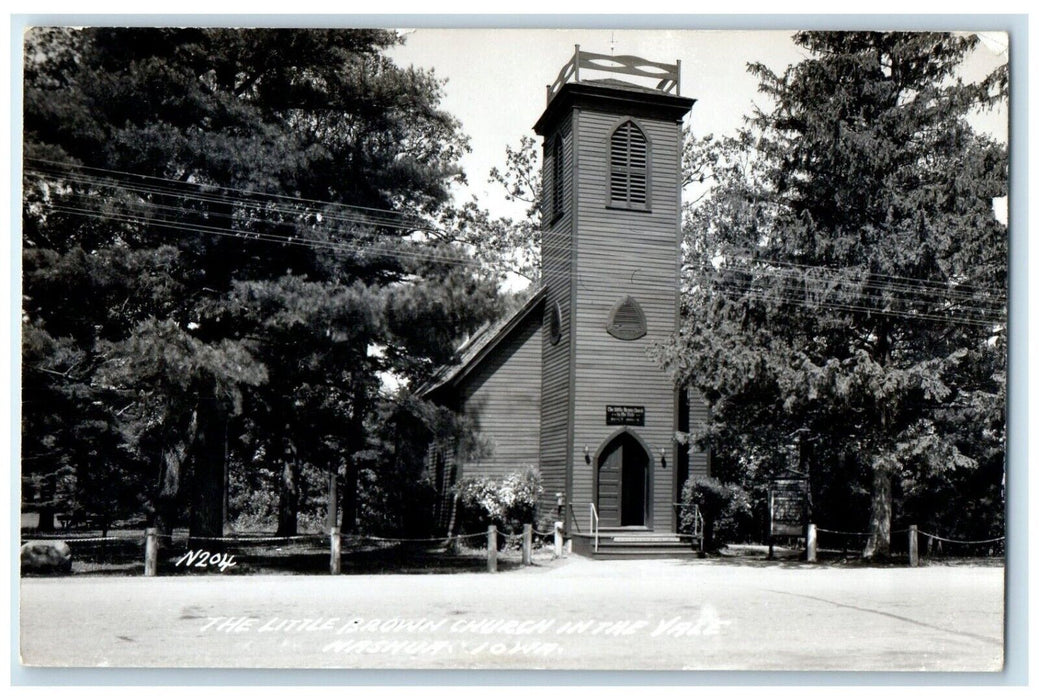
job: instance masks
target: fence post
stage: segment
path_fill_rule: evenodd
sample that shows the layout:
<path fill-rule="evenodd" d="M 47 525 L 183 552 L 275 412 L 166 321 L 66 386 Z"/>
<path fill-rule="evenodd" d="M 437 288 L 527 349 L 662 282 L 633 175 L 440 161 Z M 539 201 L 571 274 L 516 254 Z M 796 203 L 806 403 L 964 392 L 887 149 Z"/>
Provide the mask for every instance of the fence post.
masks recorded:
<path fill-rule="evenodd" d="M 145 559 L 144 576 L 157 576 L 158 553 L 157 540 L 157 529 L 153 527 L 146 528 L 145 547 Z"/>
<path fill-rule="evenodd" d="M 563 523 L 559 521 L 554 522 L 554 553 L 557 558 L 562 557 L 563 549 Z"/>
<path fill-rule="evenodd" d="M 330 545 L 331 550 L 330 565 L 330 574 L 337 575 L 341 573 L 341 541 L 340 528 L 336 526 L 332 526 L 330 533 Z"/>
<path fill-rule="evenodd" d="M 533 528 L 532 524 L 525 524 L 523 529 L 522 552 L 522 561 L 523 565 L 528 566 L 532 564 L 532 532 Z"/>
<path fill-rule="evenodd" d="M 489 525 L 487 533 L 487 564 L 488 572 L 492 573 L 497 571 L 497 531 L 495 525 Z"/>
<path fill-rule="evenodd" d="M 817 534 L 816 525 L 812 523 L 807 524 L 806 545 L 806 560 L 811 563 L 817 562 Z"/>
<path fill-rule="evenodd" d="M 909 546 L 908 550 L 909 554 L 909 563 L 910 567 L 917 567 L 919 564 L 918 539 L 918 530 L 917 525 L 909 525 Z"/>

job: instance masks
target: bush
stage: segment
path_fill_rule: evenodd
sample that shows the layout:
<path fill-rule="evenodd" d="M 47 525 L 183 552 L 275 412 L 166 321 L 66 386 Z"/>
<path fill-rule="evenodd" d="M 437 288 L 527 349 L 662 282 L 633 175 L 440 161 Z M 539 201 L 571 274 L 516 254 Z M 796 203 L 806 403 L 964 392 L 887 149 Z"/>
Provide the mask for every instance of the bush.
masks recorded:
<path fill-rule="evenodd" d="M 753 515 L 749 497 L 741 486 L 733 484 L 725 484 L 711 477 L 693 477 L 686 481 L 682 491 L 681 502 L 683 506 L 698 506 L 704 521 L 704 548 L 708 550 L 717 549 L 715 542 L 722 543 L 745 541 L 753 526 Z M 681 517 L 680 526 L 683 532 L 692 532 L 693 526 L 694 510 L 690 507 L 681 508 Z"/>
<path fill-rule="evenodd" d="M 542 493 L 540 472 L 534 467 L 527 467 L 519 471 L 512 472 L 501 478 L 485 477 L 464 477 L 454 486 L 462 511 L 460 522 L 463 531 L 474 531 L 494 524 L 501 532 L 516 533 L 522 531 L 523 524 L 535 522 L 537 501 Z"/>

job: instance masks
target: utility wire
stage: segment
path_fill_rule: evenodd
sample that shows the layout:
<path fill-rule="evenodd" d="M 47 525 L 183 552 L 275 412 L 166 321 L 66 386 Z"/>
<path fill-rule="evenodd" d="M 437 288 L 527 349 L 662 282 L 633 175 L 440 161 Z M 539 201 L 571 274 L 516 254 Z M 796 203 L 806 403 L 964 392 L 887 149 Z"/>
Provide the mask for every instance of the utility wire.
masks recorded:
<path fill-rule="evenodd" d="M 312 207 L 305 208 L 303 212 L 345 222 L 411 229 L 441 234 L 445 233 L 410 214 L 399 211 L 272 194 L 256 191 L 186 182 L 122 171 L 81 166 L 42 159 L 30 158 L 26 160 L 85 170 L 110 173 L 141 179 L 172 183 L 182 189 L 185 185 L 200 188 L 206 187 L 224 192 L 239 192 L 249 195 L 249 198 L 187 192 L 180 190 L 135 186 L 113 180 L 104 180 L 80 177 L 77 181 L 83 184 L 93 184 L 161 195 L 190 196 L 199 201 L 234 204 L 254 208 L 264 203 L 254 198 L 278 199 L 342 209 L 378 212 L 380 216 L 366 215 L 361 217 L 341 216 Z M 912 291 L 923 291 L 916 288 L 930 288 L 948 294 L 970 294 L 972 290 L 1000 293 L 998 288 L 887 274 L 871 271 L 861 271 L 861 274 L 880 280 L 900 280 L 910 284 L 903 288 Z M 777 261 L 759 257 L 747 248 L 740 253 L 745 266 L 761 265 L 810 270 L 825 270 L 833 273 L 846 274 L 852 270 L 818 265 L 810 265 L 785 261 Z M 300 215 L 300 209 L 286 208 L 263 206 L 263 210 Z M 30 169 L 26 171 L 38 177 L 54 174 L 50 171 Z M 556 249 L 569 250 L 570 246 L 563 246 Z M 71 171 L 66 171 L 68 177 L 74 177 Z"/>
<path fill-rule="evenodd" d="M 737 301 L 748 298 L 764 301 L 779 301 L 786 304 L 811 310 L 819 308 L 824 308 L 852 313 L 875 314 L 917 320 L 927 320 L 951 323 L 960 323 L 983 326 L 994 326 L 1004 322 L 1004 319 L 986 319 L 974 317 L 960 318 L 925 312 L 896 311 L 887 309 L 879 309 L 872 307 L 826 302 L 811 303 L 797 299 L 782 298 L 778 299 L 761 292 L 738 290 L 730 290 L 720 289 L 718 293 L 731 300 Z"/>
<path fill-rule="evenodd" d="M 985 299 L 968 291 L 969 285 L 956 285 L 952 289 L 938 281 L 861 271 L 868 281 L 862 282 L 806 277 L 807 270 L 823 270 L 832 274 L 848 274 L 833 268 L 774 261 L 748 256 L 747 260 L 758 264 L 727 262 L 725 269 L 755 275 L 763 274 L 806 285 L 806 294 L 835 293 L 834 281 L 879 294 L 892 294 L 909 303 L 930 304 L 938 302 L 986 304 Z M 120 212 L 108 214 L 94 210 L 47 204 L 52 211 L 159 227 L 312 248 L 378 255 L 401 259 L 408 258 L 478 266 L 477 261 L 416 251 L 381 251 L 369 244 L 363 247 L 337 242 L 251 231 L 241 231 L 200 224 L 190 224 L 144 215 Z M 261 201 L 231 197 L 224 195 L 211 196 L 173 191 L 168 188 L 138 187 L 115 181 L 83 177 L 69 170 L 66 177 L 80 183 L 160 196 L 190 197 L 194 200 L 244 206 L 260 214 L 285 213 L 299 216 L 299 208 L 286 209 Z M 803 305 L 900 316 L 913 319 L 924 318 L 984 324 L 998 321 L 974 317 L 954 319 L 918 311 L 904 313 L 853 304 L 821 300 L 805 301 Z M 303 213 L 312 213 L 335 221 L 377 226 L 390 226 L 418 230 L 413 223 L 404 224 L 386 219 L 336 215 L 304 208 Z M 287 197 L 231 188 L 215 188 L 224 191 L 236 191 L 271 199 L 280 199 L 320 204 L 326 206 L 377 211 L 403 216 L 398 212 Z M 200 212 L 194 209 L 143 201 L 140 206 L 149 211 L 160 211 L 198 216 Z M 165 178 L 80 166 L 81 170 L 106 172 L 150 180 L 187 184 Z M 787 303 L 801 303 L 799 299 L 761 292 L 756 297 L 765 300 L 774 297 Z M 963 311 L 985 314 L 999 311 L 995 308 L 975 307 L 962 307 Z M 208 218 L 234 219 L 233 213 L 206 212 Z M 754 287 L 752 282 L 742 287 L 730 284 L 729 298 L 733 289 L 747 293 Z M 35 177 L 54 176 L 50 171 L 29 169 L 28 174 Z M 279 226 L 293 223 L 261 219 L 251 222 Z M 76 197 L 101 197 L 100 193 L 76 193 Z M 57 162 L 40 159 L 28 159 L 52 164 Z M 311 230 L 327 229 L 321 226 L 309 226 Z M 827 286 L 813 290 L 811 284 Z M 988 302 L 999 306 L 1000 299 Z M 904 281 L 880 282 L 884 279 Z"/>
<path fill-rule="evenodd" d="M 261 215 L 245 219 L 237 218 L 234 214 L 217 211 L 203 211 L 187 207 L 148 201 L 134 202 L 126 202 L 114 200 L 99 193 L 77 193 L 63 198 L 63 200 L 76 200 L 85 205 L 89 205 L 95 200 L 100 200 L 100 208 L 119 207 L 130 213 L 146 217 L 156 212 L 164 212 L 174 215 L 182 215 L 186 218 L 193 219 L 202 218 L 207 221 L 226 221 L 230 226 L 237 222 L 244 224 L 264 224 L 276 227 L 298 227 L 300 222 L 289 219 L 264 218 L 261 214 L 268 213 L 263 210 L 255 212 Z M 359 232 L 353 232 L 333 227 L 324 221 L 302 225 L 308 230 L 325 230 L 339 235 L 360 236 Z M 334 221 L 360 224 L 368 226 L 381 226 L 370 221 L 358 218 L 344 217 L 335 217 Z M 48 203 L 44 206 L 62 207 L 61 203 Z"/>
<path fill-rule="evenodd" d="M 874 309 L 879 307 L 865 302 L 887 303 L 889 308 L 893 300 L 900 307 L 926 306 L 925 312 L 940 311 L 951 313 L 963 313 L 985 319 L 1005 319 L 1005 315 L 999 308 L 994 308 L 964 305 L 959 303 L 936 308 L 933 299 L 907 298 L 903 296 L 889 301 L 874 295 L 841 299 L 839 294 L 827 295 L 788 288 L 764 288 L 749 283 L 715 282 L 713 288 L 735 293 L 755 293 L 767 299 L 809 304 L 822 304 L 826 303 L 856 306 L 866 309 Z M 826 298 L 833 295 L 839 298 Z"/>
<path fill-rule="evenodd" d="M 396 210 L 346 204 L 265 192 L 257 190 L 251 190 L 226 186 L 197 183 L 131 172 L 94 167 L 65 162 L 30 157 L 24 160 L 58 167 L 59 172 L 72 172 L 78 170 L 103 173 L 151 181 L 172 183 L 178 187 L 191 186 L 199 188 L 210 188 L 225 192 L 236 192 L 253 197 L 260 197 L 325 206 L 330 206 L 386 213 L 398 216 L 406 215 Z M 247 200 L 239 198 L 242 202 Z"/>
<path fill-rule="evenodd" d="M 786 261 L 776 261 L 761 257 L 750 249 L 735 249 L 739 257 L 751 263 L 760 263 L 766 265 L 776 265 L 806 269 L 819 269 L 834 272 L 843 273 L 851 268 L 840 269 L 822 265 L 811 265 Z M 902 280 L 917 283 L 944 286 L 948 283 L 942 281 L 895 275 L 863 270 L 862 274 L 870 274 L 883 279 Z M 967 285 L 960 285 L 966 288 L 970 288 L 999 292 L 999 288 Z M 722 252 L 720 257 L 727 258 L 731 253 Z"/>
<path fill-rule="evenodd" d="M 879 276 L 866 272 L 858 272 L 850 269 L 846 272 L 835 269 L 825 268 L 827 276 L 812 276 L 800 270 L 790 269 L 781 264 L 775 264 L 769 267 L 754 266 L 742 263 L 728 263 L 723 267 L 716 269 L 717 273 L 731 271 L 754 275 L 762 275 L 777 277 L 796 282 L 813 283 L 838 283 L 844 286 L 881 289 L 885 291 L 902 292 L 939 298 L 959 298 L 969 301 L 981 300 L 987 297 L 992 299 L 993 303 L 1002 304 L 1006 298 L 998 293 L 988 292 L 972 292 L 958 286 L 946 287 L 931 286 L 917 283 L 893 282 L 883 281 Z M 849 273 L 853 275 L 861 275 L 861 279 L 845 278 Z M 712 274 L 705 271 L 705 276 Z"/>
<path fill-rule="evenodd" d="M 311 207 L 305 208 L 303 212 L 345 222 L 419 230 L 440 234 L 444 232 L 411 215 L 398 211 L 271 194 L 251 190 L 205 185 L 120 171 L 61 163 L 57 161 L 31 158 L 27 160 L 77 168 L 81 170 L 105 172 L 141 179 L 173 183 L 178 187 L 191 186 L 199 188 L 207 187 L 222 191 L 243 192 L 251 198 L 234 197 L 151 187 L 129 185 L 118 181 L 78 177 L 77 182 L 165 196 L 191 196 L 194 200 L 230 204 L 240 204 L 248 208 L 299 215 L 300 209 L 273 207 L 254 198 L 279 199 L 344 209 L 380 212 L 380 215 L 342 216 Z M 901 280 L 911 284 L 902 287 L 908 291 L 923 291 L 927 287 L 947 294 L 969 295 L 971 289 L 999 292 L 998 288 L 982 287 L 867 271 L 860 273 L 876 279 Z M 845 275 L 852 270 L 766 259 L 755 256 L 752 251 L 745 250 L 742 254 L 744 267 L 757 263 L 772 267 L 824 270 Z M 54 174 L 53 172 L 30 169 L 26 171 L 37 178 Z M 210 216 L 227 216 L 219 213 L 209 212 Z M 75 178 L 71 171 L 66 171 L 66 177 Z M 151 203 L 151 206 L 169 206 Z M 957 288 L 949 289 L 951 283 Z M 563 246 L 564 251 L 570 246 Z"/>
<path fill-rule="evenodd" d="M 356 223 L 379 227 L 396 228 L 411 231 L 423 231 L 439 233 L 437 229 L 417 219 L 405 220 L 406 213 L 394 218 L 383 215 L 373 215 L 366 212 L 352 213 L 336 213 L 324 209 L 306 208 L 290 208 L 283 205 L 266 203 L 255 199 L 244 199 L 190 192 L 177 192 L 113 182 L 107 182 L 71 177 L 64 178 L 80 184 L 113 189 L 164 198 L 175 197 L 187 199 L 196 202 L 237 206 L 267 212 L 289 214 L 293 216 L 307 215 L 348 223 Z M 51 177 L 50 173 L 31 170 L 26 170 L 26 175 L 39 179 Z M 101 193 L 76 192 L 70 196 L 101 196 Z M 351 206 L 328 203 L 329 207 L 353 209 Z M 155 207 L 173 205 L 162 205 L 156 202 L 146 201 L 141 203 Z M 210 216 L 227 216 L 218 212 L 209 211 Z"/>
<path fill-rule="evenodd" d="M 282 245 L 289 245 L 327 251 L 368 254 L 378 257 L 388 257 L 403 260 L 414 259 L 437 263 L 480 266 L 478 261 L 417 251 L 392 251 L 384 250 L 372 245 L 364 246 L 360 245 L 298 237 L 286 237 L 267 233 L 235 230 L 214 226 L 208 226 L 127 214 L 98 212 L 97 210 L 74 207 L 48 206 L 52 211 L 123 223 L 130 223 L 195 233 L 204 233 L 241 240 L 253 240 Z"/>
<path fill-rule="evenodd" d="M 300 246 L 318 250 L 367 254 L 403 260 L 424 260 L 435 263 L 480 266 L 478 261 L 417 251 L 385 251 L 370 245 L 366 246 L 305 238 L 287 237 L 265 233 L 236 231 L 219 227 L 185 223 L 119 213 L 103 213 L 95 210 L 72 207 L 49 206 L 54 211 L 90 217 L 97 219 L 145 225 L 195 233 L 204 233 L 244 240 L 255 240 L 274 244 Z M 823 301 L 813 302 L 747 287 L 731 285 L 720 290 L 724 296 L 735 301 L 745 295 L 764 301 L 778 301 L 807 308 L 828 308 L 841 311 L 878 314 L 915 320 L 928 320 L 981 325 L 993 325 L 1005 320 L 973 317 L 957 318 L 925 312 L 901 312 L 866 306 Z"/>
<path fill-rule="evenodd" d="M 203 232 L 298 246 L 308 246 L 316 250 L 320 249 L 370 253 L 375 252 L 392 257 L 449 261 L 461 264 L 479 264 L 474 261 L 449 256 L 425 254 L 415 251 L 404 253 L 378 250 L 369 243 L 363 248 L 345 243 L 310 238 L 303 236 L 286 236 L 255 231 L 240 230 L 169 220 L 131 212 L 112 212 L 109 218 L 122 222 Z M 846 284 L 860 288 L 863 292 L 879 294 L 890 293 L 910 302 L 927 303 L 950 301 L 954 303 L 969 301 L 975 304 L 986 302 L 977 295 L 970 296 L 956 290 L 938 290 L 934 288 L 915 288 L 905 284 L 881 283 L 876 281 L 858 282 L 853 281 Z M 781 266 L 764 268 L 729 263 L 725 269 L 760 276 L 769 276 L 805 284 L 810 294 L 827 293 L 841 293 L 834 287 L 825 288 L 832 280 L 821 278 L 805 278 L 802 272 L 787 270 Z M 160 211 L 198 216 L 199 212 L 188 208 L 142 202 L 140 208 L 147 212 Z M 52 211 L 105 218 L 107 214 L 96 210 L 47 204 Z M 292 222 L 253 219 L 252 223 L 282 226 Z M 216 212 L 207 218 L 233 220 L 233 216 Z M 997 312 L 999 308 L 983 309 L 967 307 L 966 311 Z M 328 230 L 325 226 L 313 225 L 308 228 L 312 231 Z M 135 208 L 133 203 L 118 203 L 128 208 Z M 79 197 L 99 197 L 95 195 L 75 195 Z M 998 299 L 988 302 L 999 306 Z M 813 291 L 812 284 L 819 285 Z M 750 289 L 752 282 L 745 286 Z M 702 276 L 709 278 L 709 273 Z"/>
<path fill-rule="evenodd" d="M 985 318 L 1005 318 L 1005 309 L 993 301 L 991 306 L 986 306 L 984 300 L 972 299 L 949 299 L 930 295 L 916 296 L 893 289 L 876 286 L 864 287 L 860 290 L 842 290 L 825 285 L 813 287 L 807 284 L 802 287 L 786 285 L 764 286 L 760 285 L 761 280 L 706 280 L 713 288 L 733 290 L 744 292 L 756 292 L 782 300 L 793 301 L 802 300 L 808 303 L 849 303 L 859 305 L 870 301 L 877 305 L 917 307 L 922 306 L 931 311 L 977 314 Z M 867 304 L 871 309 L 876 307 Z"/>

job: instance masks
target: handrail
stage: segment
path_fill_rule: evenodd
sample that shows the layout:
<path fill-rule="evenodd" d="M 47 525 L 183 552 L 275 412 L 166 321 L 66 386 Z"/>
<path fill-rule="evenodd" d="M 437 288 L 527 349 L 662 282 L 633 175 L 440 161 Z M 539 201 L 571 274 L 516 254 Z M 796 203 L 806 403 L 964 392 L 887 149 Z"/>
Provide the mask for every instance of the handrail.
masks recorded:
<path fill-rule="evenodd" d="M 590 510 L 590 529 L 594 537 L 594 552 L 598 553 L 599 539 L 599 517 L 594 502 L 589 502 Z"/>
<path fill-rule="evenodd" d="M 702 539 L 704 530 L 704 521 L 698 505 L 696 504 L 672 503 L 672 506 L 677 509 L 684 508 L 693 508 L 693 528 L 691 534 L 695 537 Z M 676 513 L 680 522 L 681 519 L 681 510 Z"/>

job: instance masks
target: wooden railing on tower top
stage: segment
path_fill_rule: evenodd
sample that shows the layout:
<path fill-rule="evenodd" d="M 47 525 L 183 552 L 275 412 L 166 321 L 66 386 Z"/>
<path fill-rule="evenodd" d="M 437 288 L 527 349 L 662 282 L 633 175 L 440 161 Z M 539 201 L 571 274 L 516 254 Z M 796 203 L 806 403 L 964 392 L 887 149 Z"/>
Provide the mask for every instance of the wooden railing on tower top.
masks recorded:
<path fill-rule="evenodd" d="M 546 87 L 548 103 L 568 81 L 581 82 L 581 71 L 586 70 L 613 73 L 646 78 L 659 79 L 654 89 L 680 96 L 680 78 L 681 60 L 673 64 L 659 63 L 628 55 L 617 56 L 580 51 L 580 45 L 575 45 L 574 55 L 560 71 L 555 81 Z"/>

